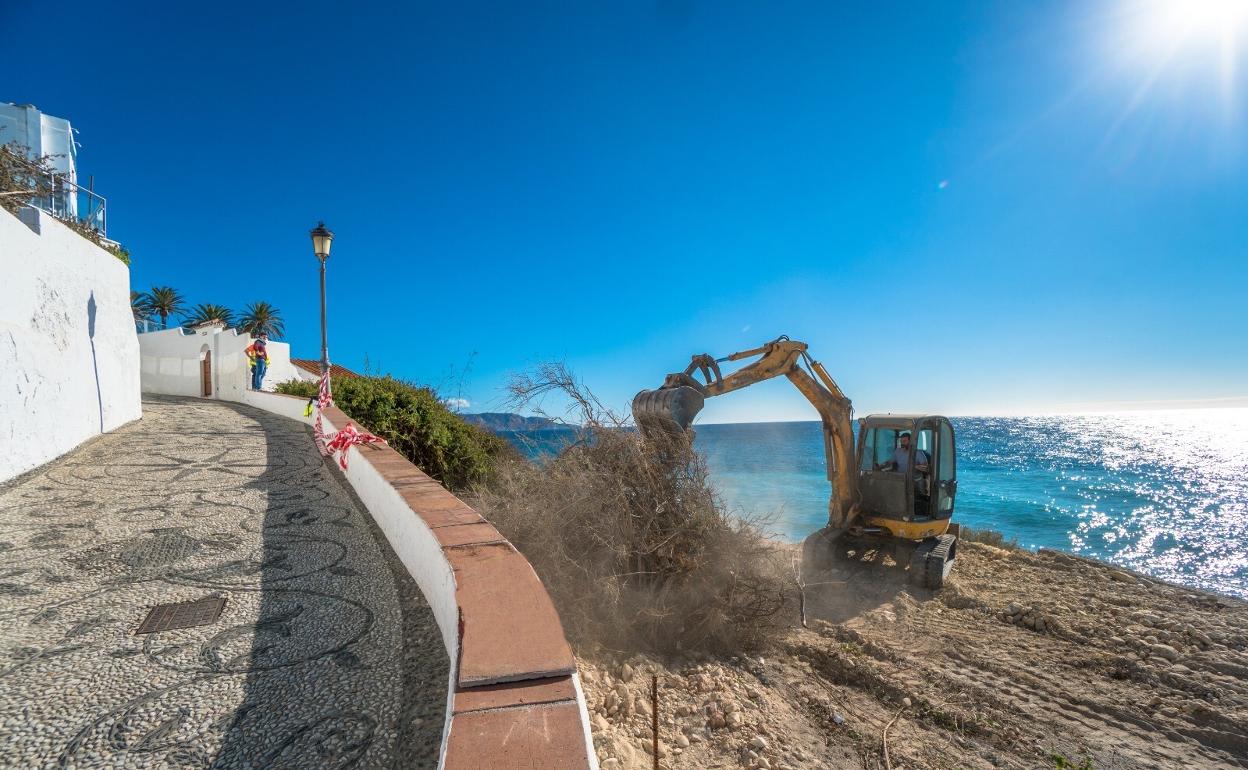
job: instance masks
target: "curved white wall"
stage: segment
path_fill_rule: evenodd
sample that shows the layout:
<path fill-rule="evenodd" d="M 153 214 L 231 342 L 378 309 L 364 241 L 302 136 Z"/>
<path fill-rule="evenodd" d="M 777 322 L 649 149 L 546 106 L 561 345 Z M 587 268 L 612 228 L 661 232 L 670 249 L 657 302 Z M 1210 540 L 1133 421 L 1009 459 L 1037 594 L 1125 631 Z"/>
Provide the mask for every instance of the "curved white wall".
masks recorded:
<path fill-rule="evenodd" d="M 38 233 L 7 211 L 0 210 L 0 371 L 0 482 L 57 458 L 89 438 L 140 418 L 139 350 L 130 305 L 129 268 L 113 256 L 49 216 L 32 209 L 27 212 Z"/>
<path fill-rule="evenodd" d="M 233 329 L 203 328 L 190 332 L 176 328 L 140 334 L 138 338 L 141 354 L 141 377 L 142 391 L 169 395 L 202 396 L 201 373 L 201 360 L 205 352 L 210 355 L 214 397 L 240 401 L 249 388 L 250 372 L 245 350 L 252 341 L 251 335 Z M 296 370 L 289 360 L 289 343 L 269 342 L 267 346 L 270 360 L 264 381 L 264 389 L 270 391 L 280 382 L 294 379 Z"/>

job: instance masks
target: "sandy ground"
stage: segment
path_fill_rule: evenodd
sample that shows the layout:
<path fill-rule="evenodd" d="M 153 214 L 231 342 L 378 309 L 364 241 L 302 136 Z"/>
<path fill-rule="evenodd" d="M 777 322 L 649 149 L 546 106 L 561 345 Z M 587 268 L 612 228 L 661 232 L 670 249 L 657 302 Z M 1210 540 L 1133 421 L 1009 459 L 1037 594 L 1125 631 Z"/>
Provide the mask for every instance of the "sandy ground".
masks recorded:
<path fill-rule="evenodd" d="M 889 557 L 868 552 L 809 582 L 807 628 L 796 627 L 760 658 L 655 660 L 590 659 L 583 668 L 602 768 L 651 768 L 650 670 L 658 674 L 661 766 L 672 768 L 1071 768 L 1086 769 L 1248 767 L 1248 603 L 1179 587 L 1058 552 L 1033 553 L 964 542 L 952 575 L 940 592 L 913 587 Z"/>

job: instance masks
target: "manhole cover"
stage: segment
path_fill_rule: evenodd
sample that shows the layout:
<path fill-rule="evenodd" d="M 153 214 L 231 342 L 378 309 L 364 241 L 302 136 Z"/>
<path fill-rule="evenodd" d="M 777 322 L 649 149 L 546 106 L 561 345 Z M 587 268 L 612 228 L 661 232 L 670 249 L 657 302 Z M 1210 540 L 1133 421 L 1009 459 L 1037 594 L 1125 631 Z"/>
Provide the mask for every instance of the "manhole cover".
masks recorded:
<path fill-rule="evenodd" d="M 135 634 L 145 634 L 211 624 L 217 620 L 224 608 L 226 601 L 225 597 L 212 597 L 194 601 L 159 605 L 151 608 Z"/>

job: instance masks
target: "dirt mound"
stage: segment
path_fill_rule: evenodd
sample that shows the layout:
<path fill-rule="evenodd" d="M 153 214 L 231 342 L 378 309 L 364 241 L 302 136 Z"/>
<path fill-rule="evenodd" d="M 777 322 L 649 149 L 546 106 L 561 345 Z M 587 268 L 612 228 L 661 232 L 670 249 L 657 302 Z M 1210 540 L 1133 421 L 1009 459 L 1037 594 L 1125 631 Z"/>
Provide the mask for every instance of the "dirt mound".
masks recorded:
<path fill-rule="evenodd" d="M 671 768 L 1128 768 L 1248 767 L 1248 606 L 1240 601 L 1182 588 L 1063 553 L 1017 551 L 967 543 L 945 588 L 937 593 L 914 587 L 887 559 L 843 563 L 808 590 L 809 629 L 795 628 L 777 638 L 774 652 L 751 658 L 656 660 L 638 657 L 584 661 L 584 681 L 600 759 L 605 769 L 651 768 L 650 672 L 657 674 L 661 766 Z"/>

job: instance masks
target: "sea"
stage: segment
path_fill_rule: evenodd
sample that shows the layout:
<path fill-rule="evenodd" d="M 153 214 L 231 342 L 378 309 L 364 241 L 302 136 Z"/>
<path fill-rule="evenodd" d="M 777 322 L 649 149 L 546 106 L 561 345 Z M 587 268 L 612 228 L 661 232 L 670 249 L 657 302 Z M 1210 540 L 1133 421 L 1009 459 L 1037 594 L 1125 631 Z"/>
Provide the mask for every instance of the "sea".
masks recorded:
<path fill-rule="evenodd" d="M 955 520 L 966 526 L 996 530 L 1026 549 L 1051 548 L 1105 560 L 1169 581 L 1248 599 L 1248 409 L 1198 409 L 1058 416 L 953 418 L 958 454 Z M 705 456 L 713 485 L 730 509 L 739 515 L 764 518 L 772 535 L 795 543 L 826 523 L 829 492 L 820 423 L 815 421 L 695 425 L 695 447 Z M 548 434 L 511 434 L 531 454 L 551 451 L 559 440 Z"/>

